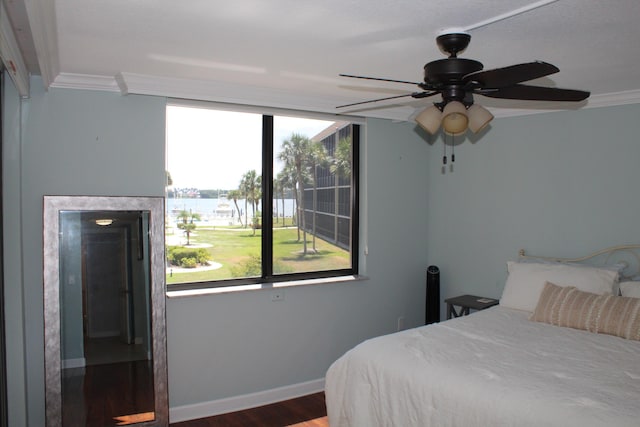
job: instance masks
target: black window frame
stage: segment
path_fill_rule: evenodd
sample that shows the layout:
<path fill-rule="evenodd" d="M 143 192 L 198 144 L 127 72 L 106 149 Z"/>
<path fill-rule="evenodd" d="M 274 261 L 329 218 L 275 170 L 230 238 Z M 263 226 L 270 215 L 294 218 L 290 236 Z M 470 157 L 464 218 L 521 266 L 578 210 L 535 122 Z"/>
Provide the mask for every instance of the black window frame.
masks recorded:
<path fill-rule="evenodd" d="M 273 212 L 274 146 L 273 134 L 274 130 L 274 117 L 296 117 L 314 119 L 318 116 L 307 117 L 303 114 L 282 112 L 277 114 L 271 114 L 257 113 L 262 115 L 262 197 L 261 201 L 263 208 L 261 243 L 261 258 L 262 276 L 256 277 L 167 284 L 167 291 L 177 291 L 261 284 L 268 284 L 319 279 L 329 279 L 333 277 L 358 276 L 359 266 L 359 241 L 360 211 L 359 207 L 360 173 L 360 147 L 361 125 L 350 120 L 346 120 L 352 128 L 351 137 L 352 150 L 351 177 L 351 243 L 350 247 L 351 263 L 351 268 L 280 274 L 273 274 L 273 216 L 263 214 L 269 212 Z M 336 120 L 336 116 L 324 120 Z M 209 109 L 216 110 L 215 105 Z M 239 109 L 234 111 L 243 112 Z"/>

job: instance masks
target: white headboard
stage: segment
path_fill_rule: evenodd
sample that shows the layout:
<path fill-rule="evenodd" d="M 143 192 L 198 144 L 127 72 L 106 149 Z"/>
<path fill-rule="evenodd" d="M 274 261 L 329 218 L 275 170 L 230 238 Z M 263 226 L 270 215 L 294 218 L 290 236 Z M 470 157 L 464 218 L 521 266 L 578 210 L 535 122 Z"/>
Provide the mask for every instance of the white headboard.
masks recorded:
<path fill-rule="evenodd" d="M 622 245 L 606 248 L 582 257 L 574 258 L 565 258 L 542 256 L 527 255 L 524 249 L 519 250 L 519 260 L 538 260 L 565 263 L 582 263 L 595 266 L 610 266 L 620 264 L 625 266 L 621 274 L 620 281 L 627 280 L 640 275 L 640 244 L 634 244 L 630 245 Z"/>

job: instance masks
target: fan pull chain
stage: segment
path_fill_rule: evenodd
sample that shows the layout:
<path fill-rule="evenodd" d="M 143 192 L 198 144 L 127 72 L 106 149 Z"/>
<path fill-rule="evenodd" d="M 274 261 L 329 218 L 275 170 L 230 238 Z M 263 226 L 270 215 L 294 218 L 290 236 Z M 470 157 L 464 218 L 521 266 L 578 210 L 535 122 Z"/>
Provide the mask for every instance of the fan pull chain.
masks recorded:
<path fill-rule="evenodd" d="M 452 135 L 451 138 L 452 148 L 451 163 L 454 163 L 455 161 L 455 146 L 454 135 Z"/>
<path fill-rule="evenodd" d="M 447 163 L 446 146 L 446 133 L 443 139 L 444 141 L 443 145 L 444 147 L 443 164 L 444 165 L 448 164 Z"/>

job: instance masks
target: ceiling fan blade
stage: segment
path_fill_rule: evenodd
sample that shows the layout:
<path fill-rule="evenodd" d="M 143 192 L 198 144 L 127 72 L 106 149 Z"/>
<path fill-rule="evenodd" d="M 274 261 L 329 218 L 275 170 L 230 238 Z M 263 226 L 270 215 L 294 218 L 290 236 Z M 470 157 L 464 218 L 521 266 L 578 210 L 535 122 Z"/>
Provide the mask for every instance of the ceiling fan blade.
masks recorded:
<path fill-rule="evenodd" d="M 401 80 L 398 80 L 381 78 L 362 76 L 353 75 L 345 74 L 339 74 L 339 76 L 353 78 L 370 80 L 381 81 L 400 83 L 416 85 L 420 85 L 420 83 Z"/>
<path fill-rule="evenodd" d="M 575 102 L 584 100 L 590 96 L 590 92 L 578 90 L 547 87 L 533 86 L 516 84 L 516 85 L 496 89 L 480 90 L 475 93 L 494 98 L 527 100 L 554 101 L 568 101 Z"/>
<path fill-rule="evenodd" d="M 342 108 L 371 103 L 387 100 L 400 98 L 407 97 L 419 98 L 423 98 L 435 95 L 440 92 L 436 91 L 433 91 L 431 92 L 416 92 L 408 94 L 394 96 L 364 101 L 353 103 L 338 106 L 335 108 Z"/>
<path fill-rule="evenodd" d="M 559 70 L 556 66 L 542 61 L 534 61 L 534 62 L 518 64 L 506 67 L 483 71 L 479 71 L 465 75 L 462 80 L 473 87 L 488 88 L 502 88 L 508 86 L 542 77 L 558 72 Z"/>

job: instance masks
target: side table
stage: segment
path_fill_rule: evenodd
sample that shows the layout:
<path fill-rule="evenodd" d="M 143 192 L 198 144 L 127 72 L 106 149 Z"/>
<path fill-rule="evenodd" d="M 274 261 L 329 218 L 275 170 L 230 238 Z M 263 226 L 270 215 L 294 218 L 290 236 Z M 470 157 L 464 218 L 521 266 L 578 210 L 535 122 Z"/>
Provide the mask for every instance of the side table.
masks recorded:
<path fill-rule="evenodd" d="M 496 305 L 500 302 L 495 299 L 472 295 L 462 295 L 450 298 L 444 300 L 447 305 L 447 319 L 451 319 L 453 317 L 458 317 L 470 314 L 470 309 L 477 310 L 483 310 Z M 459 307 L 458 311 L 455 307 Z"/>

